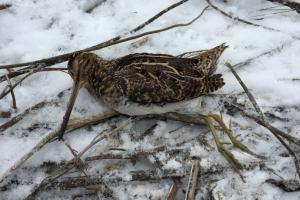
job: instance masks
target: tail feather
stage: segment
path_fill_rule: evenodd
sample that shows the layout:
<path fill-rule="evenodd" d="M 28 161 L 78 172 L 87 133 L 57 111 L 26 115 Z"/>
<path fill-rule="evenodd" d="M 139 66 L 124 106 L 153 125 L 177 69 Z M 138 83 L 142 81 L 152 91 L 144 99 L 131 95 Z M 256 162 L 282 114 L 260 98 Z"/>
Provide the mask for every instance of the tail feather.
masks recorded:
<path fill-rule="evenodd" d="M 215 75 L 205 77 L 203 81 L 204 87 L 204 93 L 208 94 L 209 93 L 213 92 L 219 89 L 225 85 L 224 81 L 222 77 L 222 74 L 213 74 Z"/>

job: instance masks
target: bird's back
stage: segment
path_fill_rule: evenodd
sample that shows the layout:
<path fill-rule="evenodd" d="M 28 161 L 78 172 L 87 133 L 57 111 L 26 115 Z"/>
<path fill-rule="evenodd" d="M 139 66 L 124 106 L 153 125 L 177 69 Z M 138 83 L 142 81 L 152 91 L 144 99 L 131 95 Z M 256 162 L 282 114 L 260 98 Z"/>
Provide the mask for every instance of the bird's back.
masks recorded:
<path fill-rule="evenodd" d="M 126 97 L 131 101 L 143 104 L 151 104 L 149 103 L 163 104 L 172 102 L 176 102 L 196 98 L 214 91 L 222 87 L 224 84 L 223 80 L 220 74 L 207 74 L 204 70 L 199 67 L 203 61 L 196 58 L 181 58 L 165 54 L 152 54 L 142 53 L 140 54 L 132 54 L 116 60 L 113 69 L 113 79 L 116 86 L 121 92 Z"/>

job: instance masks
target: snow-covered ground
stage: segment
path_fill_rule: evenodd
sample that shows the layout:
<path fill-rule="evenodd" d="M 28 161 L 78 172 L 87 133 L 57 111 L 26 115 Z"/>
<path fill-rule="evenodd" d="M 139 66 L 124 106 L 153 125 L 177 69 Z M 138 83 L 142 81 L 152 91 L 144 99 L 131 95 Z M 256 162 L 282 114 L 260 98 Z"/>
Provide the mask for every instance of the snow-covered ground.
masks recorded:
<path fill-rule="evenodd" d="M 137 149 L 148 149 L 165 143 L 168 149 L 179 148 L 176 154 L 165 151 L 138 159 L 134 162 L 127 160 L 102 160 L 89 163 L 86 171 L 88 175 L 106 178 L 118 176 L 128 181 L 112 183 L 108 181 L 108 186 L 113 192 L 114 199 L 165 199 L 173 179 L 153 181 L 130 181 L 130 171 L 154 169 L 173 170 L 177 173 L 187 173 L 178 185 L 177 199 L 183 199 L 187 183 L 192 158 L 200 159 L 201 170 L 196 192 L 196 199 L 212 197 L 216 199 L 300 199 L 300 192 L 286 192 L 277 187 L 266 182 L 267 179 L 298 179 L 292 157 L 288 155 L 286 150 L 268 130 L 239 115 L 229 116 L 224 109 L 222 115 L 240 141 L 256 153 L 268 157 L 263 162 L 242 152 L 235 148 L 228 147 L 245 167 L 242 173 L 246 178 L 244 183 L 217 150 L 212 136 L 206 127 L 187 125 L 169 120 L 165 121 L 146 120 L 126 127 L 115 140 L 101 142 L 84 156 L 89 156 L 106 151 L 110 147 L 117 147 L 132 152 Z M 269 119 L 274 126 L 300 139 L 300 67 L 300 40 L 294 37 L 300 37 L 300 14 L 292 11 L 286 12 L 287 8 L 264 0 L 230 0 L 226 3 L 215 0 L 212 2 L 231 14 L 280 31 L 269 30 L 236 22 L 226 17 L 215 10 L 209 9 L 200 19 L 190 26 L 175 29 L 149 36 L 146 41 L 139 46 L 133 45 L 131 41 L 94 52 L 106 58 L 111 59 L 135 52 L 165 53 L 176 55 L 185 52 L 211 48 L 226 41 L 229 46 L 220 59 L 218 72 L 223 73 L 226 85 L 216 93 L 237 97 L 239 102 L 251 107 L 238 82 L 225 66 L 225 62 L 238 63 L 277 47 L 283 46 L 280 50 L 258 58 L 237 70 L 243 80 L 253 93 L 262 109 L 277 116 Z M 31 0 L 0 0 L 0 5 L 6 3 L 13 4 L 10 8 L 0 11 L 0 64 L 11 64 L 35 60 L 61 54 L 88 47 L 129 31 L 176 1 L 172 0 L 106 0 L 90 12 L 85 12 L 102 0 L 45 0 L 41 1 Z M 0 175 L 52 129 L 60 125 L 70 92 L 65 92 L 62 98 L 57 97 L 58 93 L 70 87 L 73 80 L 64 72 L 42 72 L 30 77 L 14 90 L 16 96 L 18 109 L 13 116 L 42 101 L 57 101 L 57 104 L 49 105 L 28 115 L 14 126 L 0 133 Z M 0 186 L 0 199 L 22 199 L 28 195 L 35 185 L 41 182 L 49 173 L 50 163 L 58 164 L 62 161 L 70 160 L 73 156 L 62 142 L 55 141 L 47 145 L 4 181 Z M 161 28 L 177 23 L 187 22 L 200 13 L 207 3 L 203 1 L 191 0 L 168 13 L 139 32 Z M 109 122 L 77 130 L 65 136 L 66 140 L 75 150 L 79 151 L 85 147 L 97 133 L 125 120 L 123 117 Z M 106 111 L 108 108 L 89 94 L 86 90 L 80 90 L 72 115 L 77 116 L 88 116 Z M 39 199 L 81 199 L 100 198 L 101 192 L 97 193 L 95 189 L 88 188 L 74 189 L 70 191 L 46 190 L 38 194 Z M 11 95 L 0 100 L 0 111 L 11 111 Z M 140 137 L 144 129 L 148 128 L 155 123 L 158 123 L 152 134 Z M 64 177 L 79 176 L 78 172 L 64 175 Z M 297 153 L 300 148 L 291 144 L 290 147 Z M 0 85 L 1 92 L 7 83 L 3 81 Z M 0 118 L 0 125 L 10 119 Z M 67 63 L 61 63 L 55 67 L 65 67 Z M 6 70 L 0 70 L 0 75 L 6 74 Z M 211 111 L 219 114 L 219 109 Z M 221 134 L 225 141 L 229 140 Z"/>

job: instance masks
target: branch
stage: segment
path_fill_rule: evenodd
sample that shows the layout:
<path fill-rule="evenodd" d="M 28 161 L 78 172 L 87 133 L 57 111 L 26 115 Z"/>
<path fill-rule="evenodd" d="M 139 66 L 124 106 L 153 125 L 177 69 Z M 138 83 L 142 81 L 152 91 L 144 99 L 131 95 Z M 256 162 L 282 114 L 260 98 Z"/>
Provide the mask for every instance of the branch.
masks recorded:
<path fill-rule="evenodd" d="M 3 4 L 1 5 L 0 6 L 0 10 L 3 10 L 11 7 L 13 5 L 9 4 Z"/>
<path fill-rule="evenodd" d="M 287 0 L 266 0 L 274 3 L 278 3 L 288 7 L 292 9 L 293 10 L 294 10 L 300 14 L 300 3 L 294 2 Z"/>
<path fill-rule="evenodd" d="M 42 101 L 29 108 L 28 108 L 21 113 L 16 116 L 12 118 L 8 121 L 1 125 L 0 126 L 0 135 L 4 135 L 4 131 L 11 127 L 17 123 L 21 120 L 27 115 L 31 113 L 32 110 L 37 110 L 42 108 L 46 106 L 47 105 L 55 104 L 58 102 L 54 101 Z"/>
<path fill-rule="evenodd" d="M 185 200 L 194 200 L 195 198 L 195 192 L 197 184 L 198 176 L 200 169 L 200 164 L 199 160 L 193 160 L 193 166 L 192 164 L 190 175 L 186 193 Z"/>
<path fill-rule="evenodd" d="M 253 105 L 253 106 L 257 111 L 259 115 L 258 121 L 254 120 L 257 122 L 261 122 L 258 124 L 263 124 L 279 141 L 288 151 L 291 156 L 293 157 L 295 166 L 296 167 L 296 171 L 299 177 L 300 177 L 300 167 L 299 162 L 296 155 L 291 149 L 285 142 L 281 137 L 283 135 L 278 134 L 277 129 L 272 127 L 265 119 L 263 113 L 257 103 L 254 97 L 250 92 L 246 86 L 238 75 L 233 68 L 229 63 L 225 64 L 228 66 L 233 73 L 236 78 L 239 82 L 250 100 Z M 243 110 L 241 111 L 244 113 L 245 113 Z M 283 131 L 278 131 L 281 132 Z"/>
<path fill-rule="evenodd" d="M 257 27 L 260 27 L 267 30 L 278 32 L 282 32 L 282 31 L 277 29 L 268 27 L 263 25 L 258 24 L 242 19 L 238 17 L 235 17 L 219 8 L 213 4 L 212 4 L 210 0 L 206 0 L 207 3 L 213 8 L 219 12 L 223 15 L 235 21 L 236 21 L 249 25 Z M 300 40 L 300 37 L 291 35 L 290 36 L 294 39 Z"/>
<path fill-rule="evenodd" d="M 49 142 L 54 139 L 57 135 L 58 133 L 59 127 L 52 131 L 51 131 L 43 138 L 32 148 L 19 159 L 7 170 L 0 176 L 0 183 L 6 178 L 14 171 L 18 168 L 37 152 Z M 68 127 L 69 130 L 73 130 L 87 125 L 96 124 L 113 117 L 118 115 L 114 112 L 109 112 L 107 113 L 95 116 L 79 118 L 74 118 L 69 120 Z"/>
<path fill-rule="evenodd" d="M 82 151 L 77 154 L 77 156 L 70 160 L 64 165 L 55 171 L 49 176 L 43 179 L 41 183 L 35 187 L 32 191 L 24 200 L 28 200 L 35 199 L 35 196 L 42 190 L 51 183 L 72 169 L 72 164 L 77 160 L 84 154 L 92 147 L 100 141 L 104 139 L 113 134 L 115 134 L 121 129 L 128 125 L 131 121 L 131 118 L 127 119 L 122 125 L 105 134 L 101 134 L 106 131 L 102 131 L 99 135 L 95 136 L 92 140 Z M 115 114 L 113 116 L 117 116 L 117 113 L 113 112 L 111 113 Z M 105 120 L 109 118 L 104 118 L 101 120 Z"/>
<path fill-rule="evenodd" d="M 10 92 L 12 97 L 13 105 L 12 104 L 13 109 L 17 109 L 16 100 L 15 95 L 13 89 L 13 87 L 10 80 L 6 74 L 6 80 L 7 78 L 8 85 L 10 89 Z"/>
<path fill-rule="evenodd" d="M 106 159 L 135 159 L 140 156 L 145 156 L 154 154 L 165 150 L 166 149 L 166 145 L 162 145 L 149 149 L 139 150 L 132 153 L 122 154 L 104 153 L 100 154 L 96 156 L 92 156 L 88 157 L 85 158 L 85 161 L 90 161 Z"/>
<path fill-rule="evenodd" d="M 177 186 L 177 181 L 173 181 L 173 183 L 170 188 L 167 196 L 166 200 L 175 200 L 176 194 L 178 189 Z"/>
<path fill-rule="evenodd" d="M 251 102 L 256 111 L 259 115 L 261 119 L 264 119 L 264 115 L 262 111 L 258 105 L 254 97 L 250 92 L 247 87 L 236 72 L 233 67 L 230 63 L 226 63 L 226 65 L 231 71 L 237 80 L 244 90 L 246 94 Z"/>
<path fill-rule="evenodd" d="M 47 188 L 49 189 L 52 188 L 58 188 L 61 190 L 68 190 L 74 188 L 91 186 L 92 185 L 96 185 L 100 184 L 104 182 L 109 183 L 123 182 L 134 181 L 142 181 L 159 180 L 173 178 L 181 178 L 185 176 L 185 174 L 179 173 L 172 171 L 164 170 L 166 171 L 159 172 L 155 170 L 142 170 L 138 171 L 130 171 L 131 178 L 130 179 L 122 177 L 117 175 L 118 174 L 117 172 L 112 174 L 107 177 L 103 178 L 103 176 L 95 176 L 87 178 L 88 177 L 83 176 L 75 177 L 71 177 L 65 178 L 61 181 L 51 183 Z"/>
<path fill-rule="evenodd" d="M 129 32 L 131 34 L 136 32 L 142 29 L 146 26 L 154 21 L 166 13 L 182 4 L 187 2 L 189 0 L 184 0 L 180 1 L 168 7 L 157 14 L 142 24 L 135 28 Z"/>
<path fill-rule="evenodd" d="M 145 34 L 145 33 L 141 36 L 137 35 L 132 37 L 122 38 L 123 37 L 129 34 L 135 33 L 136 31 L 134 30 L 140 30 L 154 21 L 164 14 L 176 7 L 185 2 L 186 1 L 181 1 L 182 3 L 179 2 L 174 5 L 176 6 L 171 6 L 163 11 L 162 11 L 151 18 L 145 22 L 128 32 L 122 35 L 117 36 L 111 39 L 91 47 L 86 48 L 81 50 L 75 51 L 57 56 L 52 57 L 38 60 L 34 61 L 16 64 L 6 65 L 0 66 L 0 69 L 12 68 L 28 66 L 33 67 L 44 67 L 53 65 L 67 61 L 74 53 L 78 53 L 97 50 L 110 46 L 117 44 L 134 39 L 141 37 L 145 35 L 153 34 L 154 33 Z M 154 31 L 149 31 L 152 32 Z"/>

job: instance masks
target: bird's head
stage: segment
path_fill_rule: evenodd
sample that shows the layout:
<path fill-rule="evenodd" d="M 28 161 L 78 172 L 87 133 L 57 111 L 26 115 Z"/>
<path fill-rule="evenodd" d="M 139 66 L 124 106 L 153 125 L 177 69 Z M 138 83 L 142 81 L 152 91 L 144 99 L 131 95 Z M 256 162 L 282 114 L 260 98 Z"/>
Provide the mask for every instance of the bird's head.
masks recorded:
<path fill-rule="evenodd" d="M 88 52 L 85 52 L 81 53 L 75 53 L 70 59 L 68 63 L 68 69 L 69 73 L 73 80 L 73 85 L 71 93 L 65 114 L 63 118 L 63 121 L 61 125 L 61 128 L 58 134 L 59 139 L 62 139 L 64 133 L 67 128 L 67 126 L 71 112 L 75 102 L 79 89 L 87 83 L 90 75 L 93 74 L 94 69 L 100 65 L 101 58 L 96 55 L 96 54 Z"/>
<path fill-rule="evenodd" d="M 78 83 L 81 88 L 88 80 L 88 76 L 92 73 L 93 69 L 97 67 L 99 64 L 98 60 L 99 62 L 100 56 L 99 58 L 96 54 L 89 52 L 85 52 L 81 53 L 76 53 L 69 59 L 68 64 L 68 70 L 70 75 L 74 81 Z"/>

